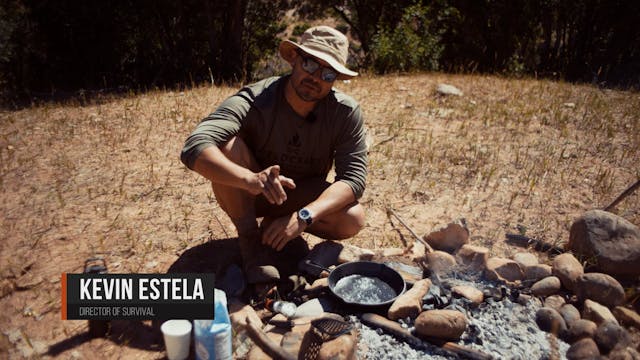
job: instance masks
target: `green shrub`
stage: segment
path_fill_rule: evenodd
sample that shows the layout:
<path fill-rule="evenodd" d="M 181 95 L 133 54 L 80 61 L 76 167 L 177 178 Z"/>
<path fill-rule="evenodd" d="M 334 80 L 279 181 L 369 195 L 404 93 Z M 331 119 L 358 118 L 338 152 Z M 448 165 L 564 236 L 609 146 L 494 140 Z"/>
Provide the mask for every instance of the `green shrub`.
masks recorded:
<path fill-rule="evenodd" d="M 372 38 L 371 55 L 373 69 L 378 73 L 386 73 L 392 71 L 433 70 L 438 70 L 438 63 L 443 47 L 440 43 L 440 36 L 430 29 L 429 7 L 418 4 L 406 8 L 401 20 L 394 29 L 382 28 Z"/>
<path fill-rule="evenodd" d="M 349 25 L 345 23 L 338 23 L 335 27 L 335 29 L 339 31 L 344 34 L 348 34 L 347 33 L 349 30 Z"/>
<path fill-rule="evenodd" d="M 293 30 L 292 33 L 292 35 L 297 37 L 302 35 L 310 26 L 309 24 L 305 22 L 306 23 L 296 25 Z"/>

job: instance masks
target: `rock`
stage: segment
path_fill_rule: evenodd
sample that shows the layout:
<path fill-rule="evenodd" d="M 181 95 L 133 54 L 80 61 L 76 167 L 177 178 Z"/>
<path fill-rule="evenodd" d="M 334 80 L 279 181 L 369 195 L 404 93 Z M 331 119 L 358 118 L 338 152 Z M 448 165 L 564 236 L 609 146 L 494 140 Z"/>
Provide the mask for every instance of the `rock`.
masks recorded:
<path fill-rule="evenodd" d="M 485 269 L 488 258 L 489 250 L 488 248 L 466 244 L 457 251 L 456 256 L 457 262 L 461 265 L 469 268 L 473 270 L 480 271 Z"/>
<path fill-rule="evenodd" d="M 417 266 L 404 264 L 403 262 L 389 261 L 384 261 L 384 264 L 388 266 L 399 273 L 406 283 L 414 284 L 418 281 L 423 279 L 424 272 L 422 268 Z"/>
<path fill-rule="evenodd" d="M 541 307 L 536 313 L 535 320 L 539 328 L 544 331 L 558 335 L 564 334 L 566 332 L 567 328 L 566 324 L 559 312 L 552 308 L 546 307 Z"/>
<path fill-rule="evenodd" d="M 484 273 L 486 278 L 490 280 L 512 282 L 523 280 L 524 276 L 523 272 L 520 267 L 515 261 L 509 259 L 494 257 L 487 260 L 486 268 Z"/>
<path fill-rule="evenodd" d="M 452 253 L 459 249 L 462 246 L 469 242 L 469 232 L 465 225 L 466 225 L 464 220 L 457 220 L 443 227 L 441 227 L 427 235 L 423 236 L 423 239 L 432 247 L 436 250 L 446 251 Z"/>
<path fill-rule="evenodd" d="M 305 291 L 309 293 L 316 294 L 317 294 L 328 288 L 328 278 L 324 277 L 326 278 L 319 278 L 315 280 L 312 284 L 308 284 L 308 282 L 305 286 Z"/>
<path fill-rule="evenodd" d="M 44 281 L 41 275 L 36 275 L 31 272 L 29 272 L 21 276 L 17 279 L 15 283 L 15 290 L 27 290 L 31 289 L 35 287 Z"/>
<path fill-rule="evenodd" d="M 376 255 L 382 257 L 400 256 L 404 255 L 405 251 L 404 249 L 400 248 L 385 248 L 380 250 L 376 251 Z"/>
<path fill-rule="evenodd" d="M 232 328 L 233 330 L 232 347 L 234 351 L 234 358 L 242 358 L 248 355 L 247 353 L 252 349 L 253 342 L 250 338 L 246 329 L 247 325 L 247 317 L 250 317 L 252 322 L 256 324 L 261 324 L 262 322 L 255 310 L 251 306 L 231 297 L 229 300 L 228 306 Z M 263 353 L 258 350 L 254 350 L 254 354 L 252 356 L 259 358 Z"/>
<path fill-rule="evenodd" d="M 299 352 L 290 351 L 298 357 L 296 358 L 304 358 L 310 346 L 318 341 L 311 328 L 311 321 L 319 317 L 305 317 L 295 320 L 296 325 L 290 331 L 299 335 L 293 335 L 285 334 L 282 340 L 281 346 L 292 349 L 299 348 Z M 318 351 L 318 355 L 313 359 L 354 359 L 357 346 L 357 330 L 353 330 L 336 338 L 322 343 Z M 323 319 L 328 318 L 343 321 L 343 316 L 332 313 L 326 313 L 320 316 Z M 299 336 L 303 337 L 299 343 Z"/>
<path fill-rule="evenodd" d="M 638 313 L 631 309 L 626 308 L 621 306 L 616 306 L 612 312 L 615 317 L 621 324 L 634 327 L 640 330 L 640 316 Z"/>
<path fill-rule="evenodd" d="M 326 311 L 320 298 L 313 298 L 297 306 L 295 314 L 292 318 L 294 319 L 306 317 L 317 317 L 321 315 Z"/>
<path fill-rule="evenodd" d="M 10 294 L 14 291 L 15 287 L 15 283 L 9 279 L 3 279 L 0 283 L 0 299 L 1 299 Z"/>
<path fill-rule="evenodd" d="M 594 359 L 600 356 L 599 350 L 594 340 L 590 338 L 585 338 L 574 343 L 568 350 L 566 355 L 568 360 L 589 360 Z"/>
<path fill-rule="evenodd" d="M 525 279 L 528 280 L 538 281 L 542 279 L 552 275 L 552 268 L 550 265 L 542 264 L 538 264 L 529 266 L 524 270 L 525 274 Z"/>
<path fill-rule="evenodd" d="M 247 324 L 247 317 L 250 317 L 253 322 L 257 324 L 263 323 L 260 318 L 254 309 L 250 305 L 243 303 L 239 301 L 230 299 L 228 306 L 230 317 L 231 322 L 234 332 L 238 332 L 242 331 L 246 328 Z"/>
<path fill-rule="evenodd" d="M 157 261 L 153 260 L 154 261 L 150 261 L 145 264 L 145 268 L 148 269 L 153 269 L 159 265 L 159 263 Z"/>
<path fill-rule="evenodd" d="M 430 270 L 436 273 L 446 273 L 450 271 L 455 268 L 456 264 L 455 258 L 450 254 L 446 252 L 437 250 L 426 254 L 426 257 L 428 264 Z"/>
<path fill-rule="evenodd" d="M 414 284 L 412 288 L 399 296 L 390 307 L 388 311 L 388 318 L 392 320 L 404 319 L 408 317 L 414 319 L 419 315 L 422 310 L 422 299 L 428 291 L 431 284 L 431 279 L 422 279 Z"/>
<path fill-rule="evenodd" d="M 366 249 L 361 248 L 351 245 L 347 244 L 343 244 L 343 248 L 338 257 L 338 262 L 343 263 L 357 261 L 368 261 L 372 260 L 375 255 L 373 251 Z"/>
<path fill-rule="evenodd" d="M 451 290 L 453 294 L 456 294 L 467 299 L 476 304 L 480 304 L 483 302 L 484 298 L 483 292 L 472 286 L 460 285 L 458 286 L 454 286 Z"/>
<path fill-rule="evenodd" d="M 352 332 L 338 337 L 332 340 L 323 343 L 316 358 L 318 360 L 340 360 L 355 359 L 357 347 L 357 338 L 355 330 L 352 330 Z"/>
<path fill-rule="evenodd" d="M 623 304 L 625 301 L 625 295 L 624 290 L 618 281 L 609 275 L 601 273 L 587 273 L 578 277 L 575 287 L 575 293 L 580 301 L 583 301 L 588 298 L 608 307 L 612 307 Z"/>
<path fill-rule="evenodd" d="M 253 344 L 253 345 L 246 356 L 246 360 L 266 360 L 273 358 L 267 354 L 262 350 L 260 346 Z M 267 337 L 277 344 L 281 344 L 284 337 L 284 334 L 271 331 L 266 331 L 265 329 L 265 333 Z"/>
<path fill-rule="evenodd" d="M 616 319 L 608 308 L 594 301 L 588 299 L 584 301 L 583 309 L 582 318 L 594 321 L 595 323 L 599 325 L 606 321 L 612 321 L 617 324 L 618 323 Z"/>
<path fill-rule="evenodd" d="M 560 279 L 554 276 L 550 276 L 537 282 L 532 285 L 531 290 L 532 294 L 543 297 L 551 295 L 557 293 L 561 288 L 561 284 Z"/>
<path fill-rule="evenodd" d="M 616 346 L 608 355 L 608 360 L 640 360 L 640 352 L 631 346 Z"/>
<path fill-rule="evenodd" d="M 525 252 L 520 252 L 518 253 L 517 253 L 513 256 L 513 260 L 516 261 L 523 271 L 525 271 L 527 267 L 533 266 L 539 264 L 537 256 L 531 253 Z"/>
<path fill-rule="evenodd" d="M 535 308 L 541 307 L 542 306 L 542 302 L 538 298 L 531 295 L 520 293 L 518 296 L 517 300 L 516 300 L 518 304 L 525 306 L 530 306 L 530 304 Z"/>
<path fill-rule="evenodd" d="M 552 268 L 552 274 L 558 277 L 561 281 L 563 286 L 567 289 L 573 291 L 578 277 L 584 273 L 583 267 L 573 255 L 569 253 L 565 253 L 554 258 Z"/>
<path fill-rule="evenodd" d="M 415 324 L 415 330 L 417 334 L 427 337 L 434 337 L 440 339 L 444 339 L 457 341 L 465 330 L 467 326 L 467 320 L 464 314 L 458 311 L 452 310 L 430 310 L 422 312 L 416 319 Z"/>
<path fill-rule="evenodd" d="M 290 331 L 285 333 L 281 341 L 281 345 L 283 349 L 291 354 L 299 354 L 301 349 L 302 342 L 305 334 L 297 331 Z"/>
<path fill-rule="evenodd" d="M 423 243 L 418 241 L 414 241 L 410 248 L 409 255 L 410 259 L 415 263 L 420 263 L 425 259 L 426 251 L 426 247 Z"/>
<path fill-rule="evenodd" d="M 344 248 L 343 244 L 327 240 L 315 245 L 307 255 L 305 259 L 301 260 L 298 265 L 299 270 L 318 278 L 323 271 L 323 268 L 327 268 L 338 263 L 339 256 Z"/>
<path fill-rule="evenodd" d="M 566 304 L 562 305 L 559 311 L 568 326 L 575 321 L 581 319 L 580 313 L 579 311 L 574 305 L 570 304 Z"/>
<path fill-rule="evenodd" d="M 436 92 L 441 95 L 444 95 L 463 96 L 463 92 L 459 90 L 459 89 L 452 85 L 446 84 L 438 84 L 436 88 Z"/>
<path fill-rule="evenodd" d="M 547 297 L 544 301 L 544 306 L 552 308 L 558 311 L 564 306 L 566 302 L 564 298 L 562 296 L 558 295 L 552 295 Z"/>
<path fill-rule="evenodd" d="M 586 258 L 594 259 L 596 268 L 600 271 L 614 276 L 619 275 L 637 277 L 640 273 L 640 228 L 621 217 L 611 213 L 599 210 L 592 210 L 585 213 L 572 224 L 567 249 Z"/>
<path fill-rule="evenodd" d="M 598 327 L 592 320 L 579 319 L 572 322 L 569 326 L 565 336 L 566 341 L 571 344 L 575 342 L 584 338 L 593 338 L 594 335 Z"/>
<path fill-rule="evenodd" d="M 618 343 L 625 347 L 631 343 L 631 337 L 627 330 L 616 323 L 610 321 L 606 321 L 599 325 L 595 333 L 594 338 L 595 341 L 602 353 L 609 353 Z"/>

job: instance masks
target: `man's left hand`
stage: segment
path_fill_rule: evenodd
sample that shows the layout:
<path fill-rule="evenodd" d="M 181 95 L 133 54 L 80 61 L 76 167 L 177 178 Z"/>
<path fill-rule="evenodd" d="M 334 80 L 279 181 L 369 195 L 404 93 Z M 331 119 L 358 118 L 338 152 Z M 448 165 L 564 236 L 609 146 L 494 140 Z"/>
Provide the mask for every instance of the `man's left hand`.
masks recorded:
<path fill-rule="evenodd" d="M 288 242 L 301 234 L 307 226 L 304 222 L 299 220 L 296 213 L 281 217 L 274 220 L 263 229 L 262 240 L 263 244 L 267 245 L 278 251 L 282 250 Z"/>

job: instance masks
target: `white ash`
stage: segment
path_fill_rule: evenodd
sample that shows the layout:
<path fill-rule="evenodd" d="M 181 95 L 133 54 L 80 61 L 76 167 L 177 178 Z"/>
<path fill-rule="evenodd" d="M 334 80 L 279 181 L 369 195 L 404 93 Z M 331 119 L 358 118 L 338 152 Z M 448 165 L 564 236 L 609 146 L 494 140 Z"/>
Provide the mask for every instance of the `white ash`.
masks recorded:
<path fill-rule="evenodd" d="M 566 355 L 569 345 L 561 340 L 539 329 L 535 321 L 535 315 L 540 305 L 534 301 L 530 301 L 524 305 L 514 302 L 507 296 L 500 300 L 488 299 L 478 307 L 466 306 L 466 310 L 459 306 L 454 307 L 464 312 L 467 316 L 469 324 L 465 332 L 457 343 L 490 355 L 495 359 L 566 359 Z M 456 356 L 437 347 L 432 345 L 427 346 L 423 349 L 415 349 L 403 342 L 399 341 L 387 334 L 382 334 L 364 325 L 357 325 L 361 327 L 360 333 L 358 355 L 361 359 L 456 359 Z M 457 273 L 439 280 L 440 285 L 448 290 L 454 285 L 470 285 L 482 290 L 489 288 L 497 289 L 496 284 L 481 280 L 477 274 L 461 273 Z"/>
<path fill-rule="evenodd" d="M 487 299 L 477 308 L 469 308 L 466 312 L 469 324 L 459 343 L 492 355 L 495 359 L 566 359 L 566 353 L 570 345 L 555 337 L 539 329 L 535 321 L 535 314 L 540 307 L 539 303 L 529 300 L 525 306 L 513 301 L 506 295 L 502 300 Z M 483 280 L 479 273 L 457 271 L 441 278 L 442 285 L 447 288 L 458 285 L 466 285 L 473 286 L 481 290 L 489 288 L 497 288 L 497 284 Z"/>
<path fill-rule="evenodd" d="M 491 355 L 496 359 L 566 359 L 565 355 L 569 345 L 557 338 L 539 329 L 535 321 L 535 314 L 539 306 L 530 300 L 525 307 L 506 298 L 501 301 L 491 302 L 477 309 L 470 311 L 469 324 L 459 343 L 484 352 Z"/>
<path fill-rule="evenodd" d="M 378 360 L 403 360 L 426 359 L 442 360 L 453 359 L 450 355 L 442 350 L 434 346 L 428 345 L 424 351 L 415 349 L 410 346 L 405 342 L 399 341 L 390 335 L 375 330 L 361 323 L 352 316 L 352 322 L 354 322 L 359 329 L 359 333 L 357 359 Z"/>

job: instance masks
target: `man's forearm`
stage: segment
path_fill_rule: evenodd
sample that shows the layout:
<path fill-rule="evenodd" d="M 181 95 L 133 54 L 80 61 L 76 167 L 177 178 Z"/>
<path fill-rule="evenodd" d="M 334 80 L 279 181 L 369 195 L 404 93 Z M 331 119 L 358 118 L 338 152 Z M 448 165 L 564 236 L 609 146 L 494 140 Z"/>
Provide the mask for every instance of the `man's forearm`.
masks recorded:
<path fill-rule="evenodd" d="M 252 171 L 235 163 L 227 158 L 217 146 L 209 146 L 202 151 L 197 158 L 192 169 L 212 182 L 233 187 L 246 189 L 250 177 L 254 175 Z"/>
<path fill-rule="evenodd" d="M 306 206 L 312 213 L 315 219 L 322 219 L 324 216 L 340 210 L 355 202 L 356 198 L 350 186 L 344 182 L 340 181 L 336 181 L 323 191 L 318 198 Z"/>

